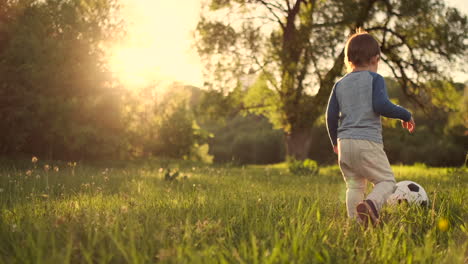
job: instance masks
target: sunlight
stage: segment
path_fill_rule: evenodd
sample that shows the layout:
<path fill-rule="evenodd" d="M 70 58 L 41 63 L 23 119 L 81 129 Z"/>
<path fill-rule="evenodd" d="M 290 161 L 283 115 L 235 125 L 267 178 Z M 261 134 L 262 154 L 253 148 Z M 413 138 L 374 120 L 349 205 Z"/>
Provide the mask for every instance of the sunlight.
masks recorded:
<path fill-rule="evenodd" d="M 155 58 L 153 54 L 148 54 L 147 50 L 143 48 L 133 47 L 124 47 L 120 46 L 114 48 L 111 56 L 109 60 L 109 66 L 112 73 L 121 81 L 124 86 L 133 87 L 140 87 L 148 84 L 158 78 L 157 77 L 158 68 L 154 61 Z"/>
<path fill-rule="evenodd" d="M 178 0 L 172 1 L 124 0 L 120 0 L 122 7 L 120 14 L 126 25 L 127 32 L 125 38 L 117 43 L 112 44 L 109 50 L 110 54 L 108 64 L 110 70 L 124 86 L 134 88 L 162 81 L 175 81 L 200 87 L 202 86 L 202 69 L 200 59 L 193 47 L 192 32 L 197 25 L 200 6 L 199 1 L 193 1 L 189 4 L 185 1 Z"/>

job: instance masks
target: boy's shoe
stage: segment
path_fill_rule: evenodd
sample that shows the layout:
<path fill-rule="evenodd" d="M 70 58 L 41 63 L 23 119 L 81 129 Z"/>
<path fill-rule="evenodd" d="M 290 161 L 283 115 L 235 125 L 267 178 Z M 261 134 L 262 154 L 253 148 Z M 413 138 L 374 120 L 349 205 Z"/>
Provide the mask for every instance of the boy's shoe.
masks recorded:
<path fill-rule="evenodd" d="M 374 204 L 371 200 L 364 200 L 364 201 L 358 204 L 356 208 L 358 215 L 358 216 L 365 226 L 367 227 L 368 225 L 369 219 L 373 226 L 378 225 L 379 221 L 379 215 L 377 210 Z"/>

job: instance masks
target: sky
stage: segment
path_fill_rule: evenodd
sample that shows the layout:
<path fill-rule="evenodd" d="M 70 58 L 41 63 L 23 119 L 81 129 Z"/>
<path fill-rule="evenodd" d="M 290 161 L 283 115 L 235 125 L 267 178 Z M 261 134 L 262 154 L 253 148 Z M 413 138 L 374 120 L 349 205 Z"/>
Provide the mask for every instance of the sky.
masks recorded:
<path fill-rule="evenodd" d="M 114 45 L 111 49 L 111 68 L 127 85 L 134 86 L 142 85 L 150 81 L 175 81 L 199 87 L 203 87 L 202 64 L 194 46 L 193 33 L 198 22 L 201 8 L 201 0 L 120 0 L 122 7 L 121 14 L 127 24 L 128 32 L 124 40 Z M 468 6 L 464 0 L 446 0 L 448 5 L 459 8 L 464 14 L 468 14 Z M 456 81 L 466 81 L 468 76 L 466 74 L 454 77 Z"/>

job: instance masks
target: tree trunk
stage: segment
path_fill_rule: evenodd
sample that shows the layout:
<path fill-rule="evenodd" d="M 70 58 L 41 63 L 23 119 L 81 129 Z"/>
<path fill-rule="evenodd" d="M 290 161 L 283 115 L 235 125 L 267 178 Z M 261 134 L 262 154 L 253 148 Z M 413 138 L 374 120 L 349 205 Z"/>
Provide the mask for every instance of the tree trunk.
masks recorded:
<path fill-rule="evenodd" d="M 311 135 L 311 129 L 307 128 L 303 128 L 301 129 L 297 129 L 285 135 L 286 147 L 286 155 L 294 158 L 297 160 L 305 160 L 308 156 L 312 138 Z"/>

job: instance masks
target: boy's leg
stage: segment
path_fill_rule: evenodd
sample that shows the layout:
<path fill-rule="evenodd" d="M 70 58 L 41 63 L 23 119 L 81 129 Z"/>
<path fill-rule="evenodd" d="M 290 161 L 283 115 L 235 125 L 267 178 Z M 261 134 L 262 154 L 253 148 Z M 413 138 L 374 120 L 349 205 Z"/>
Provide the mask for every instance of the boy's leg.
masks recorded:
<path fill-rule="evenodd" d="M 367 196 L 366 200 L 371 200 L 374 204 L 378 212 L 379 212 L 389 196 L 394 192 L 395 186 L 395 178 L 386 155 L 383 149 L 383 145 L 378 143 L 368 141 L 364 141 L 364 144 L 368 145 L 370 149 L 367 149 L 361 153 L 361 160 L 362 172 L 365 177 L 375 185 L 371 193 Z"/>
<path fill-rule="evenodd" d="M 366 179 L 359 174 L 358 164 L 356 164 L 357 157 L 359 156 L 359 149 L 355 148 L 354 140 L 343 139 L 338 142 L 339 150 L 339 165 L 343 175 L 347 187 L 346 198 L 347 213 L 349 218 L 353 219 L 357 218 L 357 214 L 356 207 L 364 198 L 364 194 L 366 185 Z"/>

